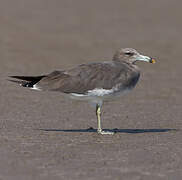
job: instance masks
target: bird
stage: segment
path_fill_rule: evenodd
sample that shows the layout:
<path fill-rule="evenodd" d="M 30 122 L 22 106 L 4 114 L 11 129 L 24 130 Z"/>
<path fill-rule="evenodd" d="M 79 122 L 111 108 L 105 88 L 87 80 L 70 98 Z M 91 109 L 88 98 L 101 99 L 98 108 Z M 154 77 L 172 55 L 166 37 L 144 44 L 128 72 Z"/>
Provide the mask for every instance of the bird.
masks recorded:
<path fill-rule="evenodd" d="M 157 61 L 155 59 L 141 54 L 136 50 L 132 48 L 119 48 L 114 54 L 113 58 L 109 61 L 96 62 L 92 62 L 84 64 L 76 65 L 78 66 L 65 70 L 56 70 L 48 74 L 37 76 L 8 76 L 11 78 L 10 81 L 17 83 L 21 86 L 27 88 L 40 91 L 57 91 L 66 95 L 73 99 L 80 100 L 85 100 L 94 104 L 96 112 L 97 122 L 97 134 L 114 134 L 114 132 L 110 130 L 103 130 L 101 124 L 101 109 L 103 102 L 111 100 L 115 97 L 117 98 L 121 95 L 132 90 L 136 85 L 140 77 L 140 70 L 136 63 L 138 61 L 143 61 L 151 63 L 155 63 Z"/>

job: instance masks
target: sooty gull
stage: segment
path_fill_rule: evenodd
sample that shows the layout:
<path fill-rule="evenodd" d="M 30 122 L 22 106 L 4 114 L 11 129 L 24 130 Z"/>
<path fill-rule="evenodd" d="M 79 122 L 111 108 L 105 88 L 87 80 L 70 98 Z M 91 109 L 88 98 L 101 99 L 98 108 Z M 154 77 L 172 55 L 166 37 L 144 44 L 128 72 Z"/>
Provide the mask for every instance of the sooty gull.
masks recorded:
<path fill-rule="evenodd" d="M 115 96 L 120 95 L 127 91 L 129 91 L 134 88 L 139 79 L 140 75 L 140 69 L 135 65 L 136 61 L 144 61 L 152 63 L 156 63 L 154 59 L 150 57 L 142 55 L 134 49 L 130 48 L 125 48 L 123 49 L 119 49 L 114 55 L 112 61 L 94 62 L 95 63 L 82 64 L 70 69 L 66 70 L 53 71 L 52 73 L 46 75 L 36 76 L 10 76 L 11 78 L 15 78 L 19 80 L 10 80 L 19 84 L 23 87 L 25 87 L 36 90 L 45 91 L 58 91 L 62 93 L 67 94 L 72 98 L 82 100 L 86 100 L 95 104 L 96 109 L 97 123 L 97 132 L 100 134 L 114 134 L 110 131 L 106 131 L 102 130 L 101 125 L 101 107 L 104 101 L 111 99 Z"/>

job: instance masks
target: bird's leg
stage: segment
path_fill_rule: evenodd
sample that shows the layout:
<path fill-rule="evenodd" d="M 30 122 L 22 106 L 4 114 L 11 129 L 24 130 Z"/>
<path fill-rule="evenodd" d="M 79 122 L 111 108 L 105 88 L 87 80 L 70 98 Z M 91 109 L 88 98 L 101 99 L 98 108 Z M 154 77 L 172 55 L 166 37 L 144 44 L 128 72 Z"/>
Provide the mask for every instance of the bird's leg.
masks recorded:
<path fill-rule="evenodd" d="M 97 127 L 97 132 L 100 133 L 102 132 L 101 123 L 101 118 L 100 120 L 101 114 L 101 109 L 99 105 L 97 103 L 96 108 L 96 113 L 97 119 L 97 123 L 98 129 Z"/>
<path fill-rule="evenodd" d="M 101 127 L 101 106 L 100 108 L 99 104 L 96 105 L 96 111 L 97 121 L 98 129 L 97 127 L 97 132 L 100 134 L 114 134 L 114 132 L 107 131 L 103 131 Z"/>

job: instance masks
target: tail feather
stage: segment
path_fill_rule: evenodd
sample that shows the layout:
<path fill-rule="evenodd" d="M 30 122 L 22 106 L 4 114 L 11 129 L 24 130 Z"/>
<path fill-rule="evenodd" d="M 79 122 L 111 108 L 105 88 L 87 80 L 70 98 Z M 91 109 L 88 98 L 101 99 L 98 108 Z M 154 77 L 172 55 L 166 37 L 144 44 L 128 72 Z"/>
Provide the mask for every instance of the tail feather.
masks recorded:
<path fill-rule="evenodd" d="M 38 82 L 44 77 L 46 76 L 8 76 L 11 78 L 20 79 L 18 80 L 9 80 L 9 81 L 17 83 L 22 86 L 25 87 L 30 87 L 30 88 L 34 86 L 32 85 L 34 85 Z"/>
<path fill-rule="evenodd" d="M 38 82 L 39 81 L 44 77 L 46 76 L 8 76 L 11 78 L 19 79 L 27 81 L 37 81 Z"/>

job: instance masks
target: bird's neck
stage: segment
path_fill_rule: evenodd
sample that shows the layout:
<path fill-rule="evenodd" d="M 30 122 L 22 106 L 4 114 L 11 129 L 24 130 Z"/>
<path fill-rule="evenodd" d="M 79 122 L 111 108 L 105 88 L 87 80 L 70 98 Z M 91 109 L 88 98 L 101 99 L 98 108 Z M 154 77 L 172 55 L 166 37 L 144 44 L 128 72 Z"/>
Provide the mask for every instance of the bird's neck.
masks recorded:
<path fill-rule="evenodd" d="M 120 64 L 124 65 L 122 64 L 126 65 L 129 69 L 135 69 L 136 71 L 140 71 L 139 67 L 134 63 L 126 61 L 112 61 L 117 65 L 122 65 Z"/>
<path fill-rule="evenodd" d="M 114 63 L 119 64 L 125 64 L 131 66 L 137 66 L 132 62 L 131 62 L 123 60 L 122 61 L 120 60 L 113 60 Z"/>

